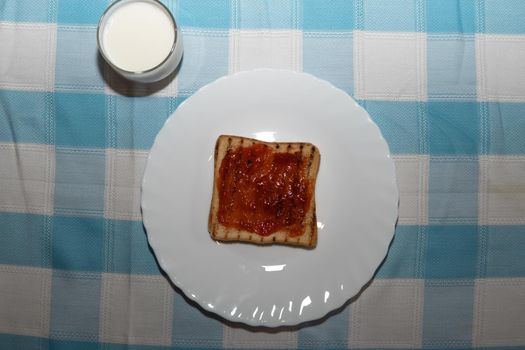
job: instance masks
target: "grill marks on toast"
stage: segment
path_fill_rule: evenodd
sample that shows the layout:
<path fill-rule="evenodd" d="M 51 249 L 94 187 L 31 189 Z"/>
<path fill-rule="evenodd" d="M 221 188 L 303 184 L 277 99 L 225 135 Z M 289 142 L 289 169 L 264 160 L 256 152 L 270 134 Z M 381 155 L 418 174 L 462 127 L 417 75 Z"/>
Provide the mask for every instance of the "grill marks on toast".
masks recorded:
<path fill-rule="evenodd" d="M 241 164 L 241 160 L 242 159 L 238 158 L 235 163 L 235 168 L 233 172 L 234 174 L 232 192 L 236 192 L 237 190 L 236 184 L 238 180 L 237 173 L 238 175 L 238 169 L 240 168 Z M 232 141 L 231 137 L 227 140 L 229 140 L 229 144 L 228 151 L 232 149 L 237 147 L 237 145 L 233 146 L 232 145 Z M 228 230 L 226 230 L 225 235 L 225 239 L 227 239 L 229 234 L 230 230 Z M 243 140 L 241 138 L 241 142 L 238 143 L 242 143 Z M 232 230 L 234 234 L 234 230 Z"/>
<path fill-rule="evenodd" d="M 304 234 L 298 237 L 289 237 L 288 231 L 279 231 L 267 236 L 258 235 L 254 233 L 223 226 L 218 222 L 217 214 L 219 205 L 218 200 L 218 189 L 217 180 L 220 166 L 224 157 L 228 151 L 237 147 L 249 147 L 256 144 L 262 144 L 276 152 L 281 153 L 291 153 L 300 152 L 302 159 L 307 158 L 306 171 L 306 176 L 313 184 L 315 189 L 315 183 L 320 160 L 320 156 L 317 148 L 313 145 L 309 143 L 270 143 L 248 138 L 237 137 L 229 135 L 225 136 L 223 135 L 218 138 L 215 149 L 215 176 L 213 196 L 208 225 L 211 235 L 214 239 L 222 241 L 240 241 L 249 242 L 257 244 L 276 244 L 297 245 L 309 248 L 315 247 L 317 240 L 317 223 L 315 209 L 315 190 L 312 191 L 312 197 L 310 206 L 307 211 L 304 221 Z M 236 166 L 241 165 L 238 162 Z"/>
<path fill-rule="evenodd" d="M 214 239 L 218 230 L 218 220 L 213 220 L 213 212 L 210 210 L 208 222 L 208 230 Z M 220 144 L 219 142 L 216 142 L 214 149 L 214 168 L 216 172 L 216 170 L 218 166 L 218 160 Z M 213 193 L 217 192 L 216 191 L 217 184 L 214 180 L 213 187 Z M 212 199 L 212 207 L 214 206 L 215 196 L 213 196 Z"/>
<path fill-rule="evenodd" d="M 317 164 L 315 168 L 315 174 L 312 174 L 312 169 L 314 165 L 314 160 L 318 159 L 317 160 L 319 163 L 319 159 L 316 155 L 317 150 L 315 146 L 312 145 L 309 155 L 308 159 L 307 172 L 308 177 L 312 176 L 316 177 L 319 165 Z M 306 230 L 310 229 L 310 232 L 317 232 L 316 204 L 314 199 L 312 204 L 313 208 L 313 213 L 311 219 L 310 225 L 307 226 Z M 308 246 L 315 246 L 317 242 L 317 234 L 310 234 L 309 239 Z"/>
<path fill-rule="evenodd" d="M 286 151 L 286 153 L 290 154 L 292 150 L 292 144 L 290 143 L 288 143 Z M 286 235 L 284 239 L 284 243 L 288 243 L 289 239 L 288 235 Z M 291 219 L 290 218 L 291 213 L 288 210 L 287 216 L 287 220 Z M 296 174 L 294 174 L 295 179 L 296 178 Z"/>
<path fill-rule="evenodd" d="M 309 157 L 307 168 L 307 175 L 309 175 L 311 170 L 311 169 L 315 154 L 315 147 L 312 147 Z"/>

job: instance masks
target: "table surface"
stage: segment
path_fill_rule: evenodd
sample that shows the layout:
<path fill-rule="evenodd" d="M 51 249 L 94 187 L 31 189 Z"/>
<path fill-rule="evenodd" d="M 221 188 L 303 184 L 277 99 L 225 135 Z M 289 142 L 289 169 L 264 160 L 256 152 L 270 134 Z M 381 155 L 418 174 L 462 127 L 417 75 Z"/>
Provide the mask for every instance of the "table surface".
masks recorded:
<path fill-rule="evenodd" d="M 525 346 L 525 42 L 525 1 L 517 0 L 192 0 L 164 1 L 179 23 L 184 40 L 184 60 L 175 78 L 163 84 L 142 85 L 126 83 L 106 67 L 96 52 L 96 23 L 109 1 L 93 0 L 1 0 L 0 13 L 0 349 L 319 348 L 492 348 Z M 396 165 L 400 195 L 399 221 L 389 254 L 366 289 L 342 310 L 321 322 L 273 333 L 229 324 L 191 304 L 164 278 L 147 243 L 140 212 L 140 182 L 149 148 L 167 117 L 194 91 L 221 76 L 258 67 L 271 67 L 304 71 L 327 80 L 354 97 L 369 112 L 387 140 Z"/>

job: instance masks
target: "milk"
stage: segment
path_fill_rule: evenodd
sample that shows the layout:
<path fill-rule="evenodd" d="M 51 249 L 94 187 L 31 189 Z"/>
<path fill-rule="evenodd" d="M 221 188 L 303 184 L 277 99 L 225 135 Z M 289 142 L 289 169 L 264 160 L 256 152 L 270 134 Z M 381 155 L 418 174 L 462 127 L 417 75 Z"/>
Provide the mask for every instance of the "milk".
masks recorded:
<path fill-rule="evenodd" d="M 175 36 L 175 28 L 171 17 L 160 4 L 146 1 L 137 1 L 133 2 L 126 2 L 116 8 L 111 12 L 102 28 L 102 45 L 107 58 L 117 67 L 128 72 L 143 72 L 158 66 L 166 59 L 174 44 Z"/>

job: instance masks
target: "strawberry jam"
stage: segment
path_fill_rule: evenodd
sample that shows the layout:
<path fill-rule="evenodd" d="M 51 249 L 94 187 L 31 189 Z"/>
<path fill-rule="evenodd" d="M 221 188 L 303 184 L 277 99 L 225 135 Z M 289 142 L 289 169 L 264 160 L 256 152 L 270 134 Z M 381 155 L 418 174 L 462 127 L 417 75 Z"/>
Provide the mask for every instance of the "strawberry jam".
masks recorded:
<path fill-rule="evenodd" d="M 307 178 L 308 159 L 302 156 L 301 152 L 277 152 L 265 144 L 256 144 L 246 147 L 229 148 L 220 165 L 218 180 L 216 184 L 219 196 L 218 220 L 223 226 L 251 232 L 263 236 L 267 236 L 278 231 L 287 231 L 290 237 L 300 236 L 305 232 L 304 220 L 312 198 L 313 184 Z"/>

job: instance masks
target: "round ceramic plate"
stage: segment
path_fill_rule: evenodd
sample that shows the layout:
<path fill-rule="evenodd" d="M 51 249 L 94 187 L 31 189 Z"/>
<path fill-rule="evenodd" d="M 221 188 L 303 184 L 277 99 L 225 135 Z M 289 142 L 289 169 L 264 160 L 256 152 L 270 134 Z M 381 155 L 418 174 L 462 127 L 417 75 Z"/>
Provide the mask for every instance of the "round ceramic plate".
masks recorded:
<path fill-rule="evenodd" d="M 229 320 L 259 326 L 293 325 L 320 318 L 340 306 L 357 293 L 371 277 L 385 256 L 393 234 L 397 213 L 398 195 L 393 161 L 380 131 L 367 114 L 350 96 L 326 82 L 307 74 L 281 70 L 264 69 L 240 73 L 220 79 L 201 89 L 185 101 L 167 121 L 157 137 L 149 155 L 142 185 L 142 211 L 149 242 L 160 264 L 176 286 L 204 308 Z M 315 191 L 318 223 L 318 245 L 312 250 L 286 246 L 259 246 L 246 243 L 220 243 L 211 239 L 207 229 L 213 183 L 214 143 L 221 133 L 279 142 L 311 142 L 320 149 L 321 163 Z"/>

